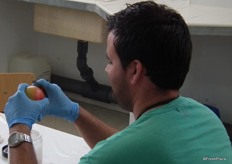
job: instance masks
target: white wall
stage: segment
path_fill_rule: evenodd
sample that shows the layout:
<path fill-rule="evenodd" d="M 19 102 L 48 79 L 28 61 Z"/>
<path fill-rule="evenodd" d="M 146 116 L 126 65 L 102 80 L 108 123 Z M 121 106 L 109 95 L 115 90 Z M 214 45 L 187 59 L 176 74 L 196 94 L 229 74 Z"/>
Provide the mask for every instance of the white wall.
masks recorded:
<path fill-rule="evenodd" d="M 33 32 L 33 7 L 29 3 L 13 2 L 5 0 L 1 0 L 0 3 L 0 45 L 1 52 L 0 67 L 0 71 L 3 72 L 7 71 L 7 65 L 8 59 L 11 54 L 21 50 L 28 50 L 46 57 L 51 64 L 53 73 L 80 80 L 79 73 L 76 68 L 77 46 L 77 41 L 70 39 L 44 34 Z M 223 121 L 232 123 L 232 100 L 231 96 L 232 88 L 232 75 L 230 71 L 232 70 L 232 36 L 192 36 L 193 44 L 193 54 L 190 72 L 184 85 L 181 91 L 184 96 L 189 96 L 203 102 L 217 107 L 220 109 L 222 118 Z M 106 44 L 97 44 L 89 43 L 88 64 L 94 71 L 95 78 L 101 83 L 108 84 L 107 74 L 103 71 L 107 62 L 105 55 Z"/>
<path fill-rule="evenodd" d="M 200 5 L 204 5 L 218 7 L 220 6 L 221 7 L 231 8 L 232 6 L 232 1 L 230 0 L 190 0 L 190 3 L 193 4 Z"/>
<path fill-rule="evenodd" d="M 221 116 L 224 121 L 232 123 L 232 100 L 231 96 L 232 88 L 232 72 L 231 74 L 232 66 L 232 36 L 228 37 L 224 36 L 192 36 L 193 44 L 193 54 L 192 58 L 191 69 L 186 82 L 183 88 L 182 87 L 182 92 L 184 95 L 192 97 L 203 103 L 209 104 L 219 108 L 221 112 Z"/>
<path fill-rule="evenodd" d="M 77 50 L 77 40 L 68 39 L 51 35 L 44 34 L 40 34 L 39 36 L 38 49 L 38 53 L 46 57 L 49 61 L 52 66 L 52 72 L 55 74 L 80 80 L 81 78 L 78 71 L 76 66 Z M 106 50 L 106 45 L 104 44 L 89 43 L 87 58 L 88 59 L 87 64 L 93 69 L 94 73 L 94 75 L 97 81 L 104 84 L 107 84 L 108 82 L 107 76 L 104 70 L 107 62 L 106 57 L 105 48 Z"/>
<path fill-rule="evenodd" d="M 33 9 L 32 5 L 23 3 L 19 3 L 14 1 L 5 0 L 1 0 L 0 3 L 0 72 L 6 72 L 7 70 L 7 65 L 9 56 L 19 51 L 19 50 L 23 50 L 26 49 L 31 51 L 35 51 L 37 44 L 37 34 L 33 32 Z"/>

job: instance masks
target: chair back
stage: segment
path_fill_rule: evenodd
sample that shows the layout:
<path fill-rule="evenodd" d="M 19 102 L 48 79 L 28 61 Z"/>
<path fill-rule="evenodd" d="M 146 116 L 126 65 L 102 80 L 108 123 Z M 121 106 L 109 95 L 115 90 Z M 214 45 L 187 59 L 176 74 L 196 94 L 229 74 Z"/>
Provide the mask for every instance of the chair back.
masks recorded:
<path fill-rule="evenodd" d="M 4 108 L 6 103 L 7 103 L 9 97 L 13 95 L 17 90 L 19 84 L 22 83 L 26 83 L 30 85 L 32 84 L 32 83 L 36 78 L 34 74 L 32 73 L 0 73 L 0 112 L 4 112 Z"/>

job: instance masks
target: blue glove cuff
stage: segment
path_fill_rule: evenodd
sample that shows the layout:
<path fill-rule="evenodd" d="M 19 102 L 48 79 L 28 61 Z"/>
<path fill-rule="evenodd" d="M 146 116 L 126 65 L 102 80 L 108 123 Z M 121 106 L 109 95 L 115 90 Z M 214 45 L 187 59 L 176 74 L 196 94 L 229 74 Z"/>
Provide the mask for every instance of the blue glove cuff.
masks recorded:
<path fill-rule="evenodd" d="M 10 122 L 8 122 L 9 129 L 10 128 L 15 124 L 23 124 L 27 126 L 31 129 L 34 122 L 34 121 L 29 119 L 23 118 L 18 118 L 16 119 L 15 119 Z"/>
<path fill-rule="evenodd" d="M 72 122 L 76 121 L 79 117 L 79 104 L 78 103 L 74 103 L 73 101 L 71 108 L 68 113 L 66 118 L 64 118 Z"/>

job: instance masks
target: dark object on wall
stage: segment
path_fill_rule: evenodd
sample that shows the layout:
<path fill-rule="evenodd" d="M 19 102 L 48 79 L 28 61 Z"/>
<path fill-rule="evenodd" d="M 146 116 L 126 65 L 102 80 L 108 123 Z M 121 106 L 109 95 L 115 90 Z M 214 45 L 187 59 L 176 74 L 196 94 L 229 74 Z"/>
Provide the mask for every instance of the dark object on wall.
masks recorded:
<path fill-rule="evenodd" d="M 59 76 L 52 74 L 51 79 L 52 82 L 60 86 L 63 90 L 79 94 L 85 97 L 96 100 L 108 103 L 116 103 L 116 102 L 113 96 L 111 87 L 104 85 L 99 84 L 98 88 L 94 90 L 90 87 L 88 83 L 81 81 L 71 79 L 64 77 Z"/>
<path fill-rule="evenodd" d="M 228 123 L 223 122 L 223 124 L 227 132 L 229 137 L 230 137 L 230 141 L 232 144 L 232 125 Z M 213 106 L 207 104 L 203 104 L 206 106 L 210 109 L 220 118 L 220 110 L 217 108 Z"/>
<path fill-rule="evenodd" d="M 231 144 L 232 142 L 232 125 L 228 123 L 223 123 L 225 127 L 230 138 Z"/>
<path fill-rule="evenodd" d="M 80 72 L 81 77 L 88 83 L 92 90 L 97 90 L 99 86 L 98 82 L 95 79 L 93 75 L 93 71 L 87 64 L 87 57 L 88 47 L 88 42 L 79 40 L 77 46 L 78 57 L 77 58 L 76 65 L 78 69 Z"/>
<path fill-rule="evenodd" d="M 217 108 L 213 106 L 207 104 L 203 104 L 206 106 L 210 109 L 220 118 L 220 110 Z"/>

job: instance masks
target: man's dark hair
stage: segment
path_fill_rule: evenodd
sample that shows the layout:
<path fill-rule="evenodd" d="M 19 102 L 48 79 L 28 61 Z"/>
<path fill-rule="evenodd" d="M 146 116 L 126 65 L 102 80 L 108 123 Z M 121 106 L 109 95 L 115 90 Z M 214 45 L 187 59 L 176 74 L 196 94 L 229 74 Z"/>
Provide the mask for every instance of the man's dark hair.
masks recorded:
<path fill-rule="evenodd" d="M 190 60 L 191 60 L 192 44 L 190 34 L 187 26 L 181 15 L 174 10 L 164 5 L 159 5 L 152 1 L 143 1 L 145 2 L 140 2 L 130 5 L 127 4 L 127 8 L 107 18 L 107 29 L 115 35 L 114 45 L 121 62 L 123 68 L 126 69 L 130 62 L 136 59 L 140 61 L 143 64 L 147 71 L 147 75 L 154 84 L 163 89 L 179 89 L 182 85 L 189 70 Z"/>

